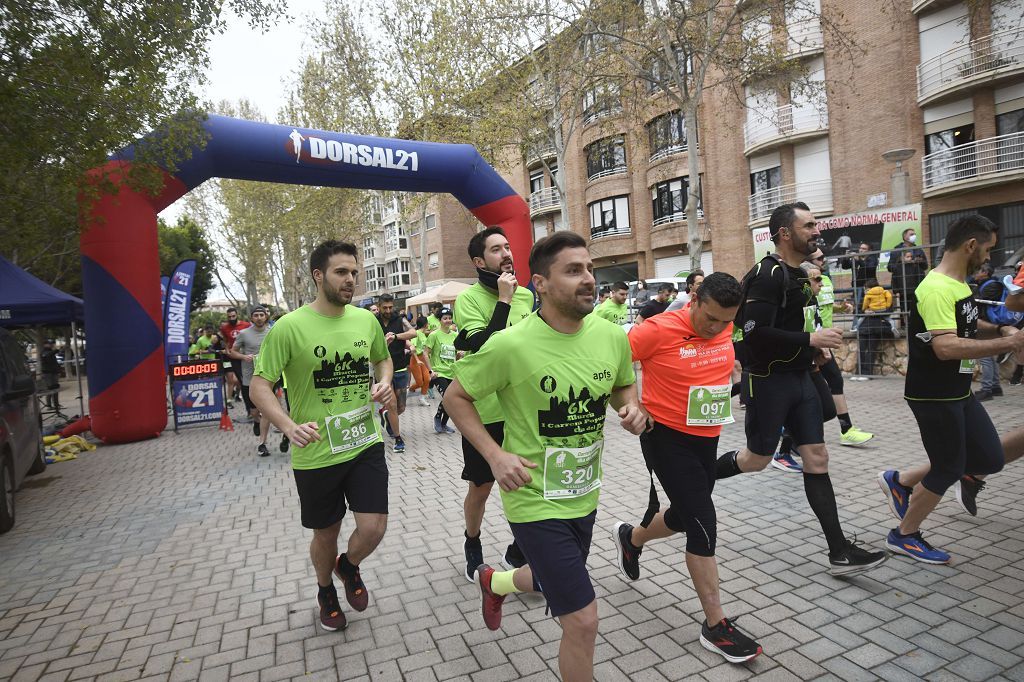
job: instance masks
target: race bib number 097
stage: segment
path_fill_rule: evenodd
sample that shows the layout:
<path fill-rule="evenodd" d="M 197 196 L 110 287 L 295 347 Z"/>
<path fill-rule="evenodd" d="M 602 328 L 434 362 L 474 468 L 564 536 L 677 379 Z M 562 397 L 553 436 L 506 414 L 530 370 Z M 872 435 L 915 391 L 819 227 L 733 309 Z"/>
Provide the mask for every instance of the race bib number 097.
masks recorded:
<path fill-rule="evenodd" d="M 690 388 L 687 409 L 687 426 L 713 426 L 733 423 L 734 419 L 731 412 L 731 385 L 721 385 L 719 386 L 694 386 Z"/>

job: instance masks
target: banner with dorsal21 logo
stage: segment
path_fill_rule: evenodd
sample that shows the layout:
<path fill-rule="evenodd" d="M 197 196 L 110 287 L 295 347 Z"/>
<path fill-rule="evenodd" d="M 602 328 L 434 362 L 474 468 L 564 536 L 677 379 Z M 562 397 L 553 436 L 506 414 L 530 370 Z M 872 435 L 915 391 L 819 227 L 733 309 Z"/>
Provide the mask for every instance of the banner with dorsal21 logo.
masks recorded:
<path fill-rule="evenodd" d="M 187 358 L 190 342 L 189 336 L 191 296 L 196 266 L 196 260 L 191 259 L 180 262 L 174 269 L 168 281 L 164 309 L 164 333 L 165 357 L 168 365 L 179 357 Z"/>

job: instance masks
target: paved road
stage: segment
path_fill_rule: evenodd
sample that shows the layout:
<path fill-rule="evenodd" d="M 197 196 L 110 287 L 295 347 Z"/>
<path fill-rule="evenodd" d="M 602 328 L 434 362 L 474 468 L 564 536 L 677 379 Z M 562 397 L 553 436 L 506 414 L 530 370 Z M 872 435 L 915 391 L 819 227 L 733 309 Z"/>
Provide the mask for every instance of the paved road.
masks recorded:
<path fill-rule="evenodd" d="M 508 599 L 501 633 L 483 628 L 476 589 L 461 575 L 461 457 L 457 436 L 435 436 L 430 426 L 431 409 L 412 404 L 403 423 L 409 450 L 403 455 L 388 454 L 392 470 L 390 529 L 378 551 L 363 566 L 372 604 L 341 633 L 326 633 L 316 627 L 315 588 L 287 457 L 276 452 L 272 458 L 256 458 L 250 426 L 239 424 L 234 434 L 199 428 L 136 444 L 106 447 L 50 468 L 18 493 L 18 525 L 0 540 L 0 680 L 127 680 L 554 679 L 559 629 L 537 597 Z M 590 567 L 596 584 L 601 618 L 595 676 L 601 680 L 709 679 L 1024 679 L 1024 505 L 1024 465 L 1018 464 L 991 481 L 974 519 L 947 498 L 928 525 L 928 540 L 954 554 L 954 565 L 933 568 L 895 557 L 870 575 L 841 581 L 828 575 L 821 533 L 806 503 L 800 476 L 772 470 L 722 481 L 715 494 L 719 512 L 719 556 L 726 611 L 762 642 L 765 654 L 746 666 L 732 666 L 697 643 L 700 609 L 682 560 L 684 540 L 677 537 L 644 550 L 641 581 L 628 584 L 618 575 L 609 528 L 617 519 L 636 521 L 646 500 L 647 480 L 637 441 L 610 418 L 605 483 Z M 878 546 L 894 521 L 874 480 L 879 468 L 908 465 L 924 458 L 911 414 L 900 398 L 901 382 L 847 383 L 856 423 L 878 434 L 873 448 L 833 448 L 832 474 L 846 531 Z M 495 498 L 487 511 L 484 540 L 486 557 L 494 562 L 511 537 Z M 1024 388 L 988 405 L 1001 431 L 1023 424 Z M 726 429 L 721 448 L 740 446 L 739 426 Z M 837 442 L 838 426 L 825 427 L 830 442 Z"/>

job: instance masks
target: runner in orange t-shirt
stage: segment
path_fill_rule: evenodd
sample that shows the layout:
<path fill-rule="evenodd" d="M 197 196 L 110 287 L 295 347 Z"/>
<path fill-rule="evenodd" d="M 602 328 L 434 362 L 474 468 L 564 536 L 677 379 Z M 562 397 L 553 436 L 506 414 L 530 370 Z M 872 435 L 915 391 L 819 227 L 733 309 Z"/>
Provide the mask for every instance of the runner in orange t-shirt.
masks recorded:
<path fill-rule="evenodd" d="M 660 513 L 652 480 L 651 505 L 639 528 L 620 521 L 613 530 L 622 572 L 630 581 L 639 579 L 639 559 L 644 543 L 685 531 L 687 537 L 685 560 L 706 617 L 700 636 L 701 645 L 734 663 L 746 662 L 761 653 L 761 647 L 726 618 L 720 602 L 718 569 L 715 557 L 716 535 L 716 510 L 711 496 L 716 476 L 717 447 L 722 425 L 734 422 L 731 412 L 732 373 L 735 357 L 732 341 L 732 324 L 743 296 L 738 280 L 723 272 L 707 275 L 691 304 L 684 309 L 662 313 L 629 330 L 633 359 L 640 362 L 643 372 L 642 404 L 649 414 L 650 429 L 640 437 L 642 451 L 649 470 L 657 476 L 670 500 L 669 509 Z"/>

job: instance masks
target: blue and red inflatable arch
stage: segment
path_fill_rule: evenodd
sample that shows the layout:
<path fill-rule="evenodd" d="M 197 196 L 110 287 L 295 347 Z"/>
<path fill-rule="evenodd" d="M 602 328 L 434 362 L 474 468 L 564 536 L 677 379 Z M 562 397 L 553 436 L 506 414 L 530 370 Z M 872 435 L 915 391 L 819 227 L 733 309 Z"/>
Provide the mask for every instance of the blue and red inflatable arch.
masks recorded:
<path fill-rule="evenodd" d="M 321 186 L 452 194 L 485 225 L 502 225 L 508 234 L 521 283 L 528 283 L 529 273 L 526 267 L 532 240 L 528 206 L 472 146 L 368 137 L 233 119 L 211 114 L 204 122 L 208 142 L 173 174 L 167 173 L 161 194 L 154 196 L 138 193 L 121 184 L 116 192 L 92 201 L 86 208 L 81 243 L 88 359 L 91 431 L 105 442 L 131 442 L 156 436 L 165 428 L 167 420 L 156 219 L 157 213 L 194 188 L 212 177 Z M 130 147 L 97 170 L 115 178 L 133 162 Z"/>

